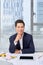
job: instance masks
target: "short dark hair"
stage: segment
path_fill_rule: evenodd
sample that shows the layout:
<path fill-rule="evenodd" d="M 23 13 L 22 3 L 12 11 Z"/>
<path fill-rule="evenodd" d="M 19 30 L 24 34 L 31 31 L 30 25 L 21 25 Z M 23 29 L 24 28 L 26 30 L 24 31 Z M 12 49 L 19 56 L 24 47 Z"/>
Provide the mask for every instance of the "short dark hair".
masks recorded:
<path fill-rule="evenodd" d="M 24 21 L 19 19 L 20 20 L 16 20 L 15 25 L 16 28 L 17 24 L 18 23 L 23 23 L 24 27 L 25 25 Z"/>

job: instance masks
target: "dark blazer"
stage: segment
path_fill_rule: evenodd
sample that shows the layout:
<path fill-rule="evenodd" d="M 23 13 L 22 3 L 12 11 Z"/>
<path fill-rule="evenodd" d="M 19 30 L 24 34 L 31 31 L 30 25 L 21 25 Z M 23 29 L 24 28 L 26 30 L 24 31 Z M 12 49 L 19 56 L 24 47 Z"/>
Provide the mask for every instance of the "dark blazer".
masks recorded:
<path fill-rule="evenodd" d="M 23 48 L 22 50 L 20 47 L 19 41 L 16 43 L 18 43 L 15 47 L 14 42 L 14 41 L 16 37 L 17 34 L 13 35 L 9 38 L 10 42 L 10 44 L 9 49 L 10 53 L 14 53 L 16 49 L 20 50 L 21 49 L 22 51 L 22 53 L 34 53 L 35 51 L 35 49 L 33 41 L 32 35 L 29 34 L 24 32 L 23 41 Z"/>

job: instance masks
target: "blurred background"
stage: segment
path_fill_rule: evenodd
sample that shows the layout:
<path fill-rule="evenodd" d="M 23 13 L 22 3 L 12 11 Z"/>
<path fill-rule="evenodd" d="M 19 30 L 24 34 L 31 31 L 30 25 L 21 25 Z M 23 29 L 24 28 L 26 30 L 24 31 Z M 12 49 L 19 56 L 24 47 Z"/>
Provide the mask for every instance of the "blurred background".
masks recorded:
<path fill-rule="evenodd" d="M 23 19 L 25 23 L 25 31 L 28 33 L 33 35 L 33 39 L 35 47 L 35 50 L 36 52 L 43 51 L 43 0 L 0 0 L 0 52 L 9 52 L 9 37 L 14 34 L 15 34 L 16 30 L 15 32 L 15 28 L 14 25 L 16 20 L 19 19 Z"/>

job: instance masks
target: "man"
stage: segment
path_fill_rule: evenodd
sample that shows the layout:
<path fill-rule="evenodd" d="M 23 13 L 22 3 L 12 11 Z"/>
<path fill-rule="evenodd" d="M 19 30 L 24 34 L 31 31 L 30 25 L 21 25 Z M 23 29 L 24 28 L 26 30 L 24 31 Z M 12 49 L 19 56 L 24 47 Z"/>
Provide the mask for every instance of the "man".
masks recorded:
<path fill-rule="evenodd" d="M 25 24 L 23 21 L 24 20 L 17 20 L 15 23 L 16 33 L 17 31 L 17 33 L 13 35 L 9 38 L 10 42 L 10 44 L 9 49 L 10 53 L 18 53 L 16 54 L 23 53 L 34 53 L 35 51 L 34 45 L 33 42 L 32 35 L 28 34 L 29 33 L 24 32 Z"/>

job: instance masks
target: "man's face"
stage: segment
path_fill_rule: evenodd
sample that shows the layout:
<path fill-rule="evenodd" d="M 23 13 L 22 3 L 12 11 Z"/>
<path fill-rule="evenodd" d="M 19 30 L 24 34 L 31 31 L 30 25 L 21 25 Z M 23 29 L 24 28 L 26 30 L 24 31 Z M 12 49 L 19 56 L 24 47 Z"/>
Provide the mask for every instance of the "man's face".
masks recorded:
<path fill-rule="evenodd" d="M 24 31 L 24 27 L 23 23 L 17 23 L 16 30 L 17 33 L 22 35 Z"/>

